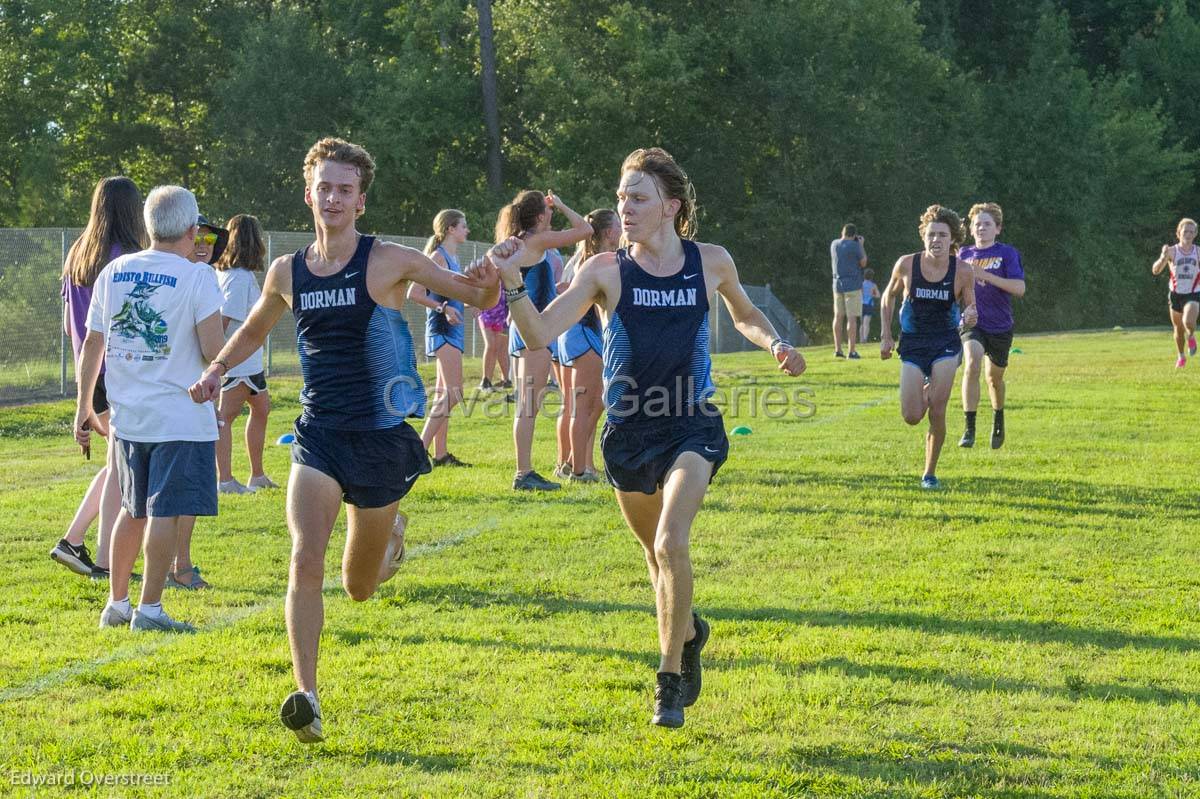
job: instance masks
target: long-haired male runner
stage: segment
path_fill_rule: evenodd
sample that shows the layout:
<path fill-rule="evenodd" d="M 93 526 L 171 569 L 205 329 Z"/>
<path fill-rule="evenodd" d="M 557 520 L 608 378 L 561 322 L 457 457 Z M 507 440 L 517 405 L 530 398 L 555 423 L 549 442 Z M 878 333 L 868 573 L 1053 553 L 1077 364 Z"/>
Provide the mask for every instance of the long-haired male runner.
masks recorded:
<path fill-rule="evenodd" d="M 707 318 L 713 293 L 721 295 L 739 332 L 759 347 L 772 353 L 784 372 L 795 377 L 804 370 L 804 357 L 779 337 L 770 322 L 745 294 L 732 258 L 723 247 L 691 241 L 696 229 L 694 189 L 686 174 L 665 150 L 653 148 L 635 150 L 623 162 L 617 200 L 627 249 L 598 254 L 583 264 L 567 290 L 540 313 L 526 294 L 520 270 L 522 253 L 492 259 L 500 270 L 513 321 L 529 348 L 543 347 L 575 323 L 594 305 L 599 305 L 604 324 L 603 345 L 605 396 L 608 414 L 601 445 L 607 473 L 627 523 L 643 547 L 656 599 L 660 658 L 652 723 L 671 728 L 684 725 L 683 709 L 696 701 L 701 689 L 700 653 L 708 638 L 710 626 L 692 611 L 693 575 L 689 552 L 689 534 L 710 482 L 729 452 L 720 412 L 707 401 L 714 391 L 710 373 Z"/>

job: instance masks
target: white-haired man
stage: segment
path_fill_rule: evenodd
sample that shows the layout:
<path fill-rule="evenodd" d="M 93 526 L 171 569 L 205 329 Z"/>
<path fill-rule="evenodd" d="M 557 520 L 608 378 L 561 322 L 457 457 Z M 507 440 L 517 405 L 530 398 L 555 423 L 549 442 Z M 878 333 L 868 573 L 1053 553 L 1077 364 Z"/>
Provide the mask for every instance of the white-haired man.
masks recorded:
<path fill-rule="evenodd" d="M 100 617 L 100 627 L 128 626 L 134 631 L 192 632 L 191 625 L 171 619 L 161 608 L 161 593 L 175 553 L 180 516 L 214 516 L 217 512 L 215 463 L 216 417 L 211 403 L 196 404 L 189 398 L 188 388 L 198 370 L 205 368 L 217 355 L 224 343 L 220 314 L 222 296 L 212 267 L 188 261 L 197 234 L 198 206 L 193 193 L 179 186 L 159 186 L 150 192 L 144 206 L 145 223 L 152 241 L 149 249 L 112 260 L 97 279 L 87 319 L 88 333 L 82 347 L 74 436 L 81 446 L 88 447 L 90 434 L 85 425 L 92 411 L 91 399 L 101 361 L 105 360 L 117 468 L 121 484 L 122 506 L 111 539 L 110 597 Z M 142 540 L 145 548 L 145 576 L 137 611 L 131 608 L 128 591 L 130 575 Z"/>

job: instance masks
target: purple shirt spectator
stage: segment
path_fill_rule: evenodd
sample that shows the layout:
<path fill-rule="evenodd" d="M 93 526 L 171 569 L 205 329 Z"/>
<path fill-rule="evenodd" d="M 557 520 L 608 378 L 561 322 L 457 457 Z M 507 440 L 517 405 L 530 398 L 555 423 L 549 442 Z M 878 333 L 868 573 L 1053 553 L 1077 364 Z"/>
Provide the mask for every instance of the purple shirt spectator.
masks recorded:
<path fill-rule="evenodd" d="M 75 363 L 78 363 L 83 341 L 87 334 L 86 319 L 94 287 L 74 285 L 66 275 L 62 279 L 61 295 L 67 307 L 67 325 L 71 337 Z M 114 244 L 111 248 L 107 264 L 125 253 L 119 244 Z M 100 375 L 106 372 L 102 361 Z"/>
<path fill-rule="evenodd" d="M 984 332 L 994 334 L 1010 332 L 1014 324 L 1011 308 L 1011 295 L 997 287 L 976 280 L 975 291 L 978 320 L 975 326 Z M 964 247 L 957 256 L 964 261 L 970 261 L 976 270 L 984 269 L 1000 278 L 1021 280 L 1025 279 L 1020 253 L 1012 246 L 997 242 L 983 250 L 972 246 Z"/>

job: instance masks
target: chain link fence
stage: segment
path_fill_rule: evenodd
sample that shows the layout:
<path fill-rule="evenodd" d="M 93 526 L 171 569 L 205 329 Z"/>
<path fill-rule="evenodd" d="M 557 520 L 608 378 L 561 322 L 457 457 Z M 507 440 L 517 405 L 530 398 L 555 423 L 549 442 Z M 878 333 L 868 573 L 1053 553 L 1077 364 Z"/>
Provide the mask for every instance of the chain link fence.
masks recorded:
<path fill-rule="evenodd" d="M 71 341 L 64 331 L 61 286 L 62 267 L 66 253 L 82 230 L 77 228 L 36 228 L 28 229 L 0 229 L 0 405 L 75 395 L 74 368 Z M 264 354 L 269 375 L 299 375 L 294 316 L 286 313 L 270 334 Z M 795 319 L 767 287 L 746 286 L 749 297 L 767 315 L 782 336 L 800 345 L 808 341 Z M 718 302 L 710 315 L 711 347 L 714 352 L 736 352 L 753 348 L 736 330 L 723 304 Z M 269 258 L 296 251 L 312 242 L 312 232 L 268 232 L 267 241 Z M 477 310 L 469 307 L 466 315 L 465 356 L 475 358 L 482 357 L 484 342 L 475 319 Z M 412 333 L 419 354 L 424 354 L 424 308 L 408 302 L 403 313 Z M 466 264 L 483 253 L 489 244 L 466 241 L 459 249 L 460 262 Z M 423 237 L 381 235 L 382 239 L 420 249 L 426 244 Z"/>

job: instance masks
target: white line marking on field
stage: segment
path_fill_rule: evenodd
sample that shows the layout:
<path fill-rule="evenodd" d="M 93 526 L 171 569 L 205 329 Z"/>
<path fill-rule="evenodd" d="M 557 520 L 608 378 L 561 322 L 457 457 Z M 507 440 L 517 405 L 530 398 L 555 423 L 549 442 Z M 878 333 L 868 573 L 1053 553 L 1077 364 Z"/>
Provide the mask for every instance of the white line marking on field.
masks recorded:
<path fill-rule="evenodd" d="M 108 664 L 134 659 L 149 655 L 171 644 L 187 640 L 193 636 L 166 634 L 158 635 L 139 633 L 148 637 L 144 642 L 120 647 L 100 658 L 73 664 L 21 684 L 0 691 L 0 702 L 29 698 Z M 432 556 L 462 544 L 496 527 L 498 521 L 494 518 L 469 529 L 429 543 L 415 545 L 407 551 L 405 560 Z M 251 617 L 277 608 L 284 599 L 281 595 L 278 599 L 262 602 L 255 605 L 234 608 L 227 613 L 208 622 L 198 629 L 197 635 L 224 629 Z M 336 589 L 340 584 L 340 578 L 330 577 L 323 584 L 324 591 Z"/>
<path fill-rule="evenodd" d="M 810 424 L 818 424 L 829 423 L 843 418 L 853 413 L 873 408 L 895 400 L 898 394 L 894 393 L 881 398 L 860 403 L 842 411 L 828 416 L 819 416 L 811 421 Z"/>

